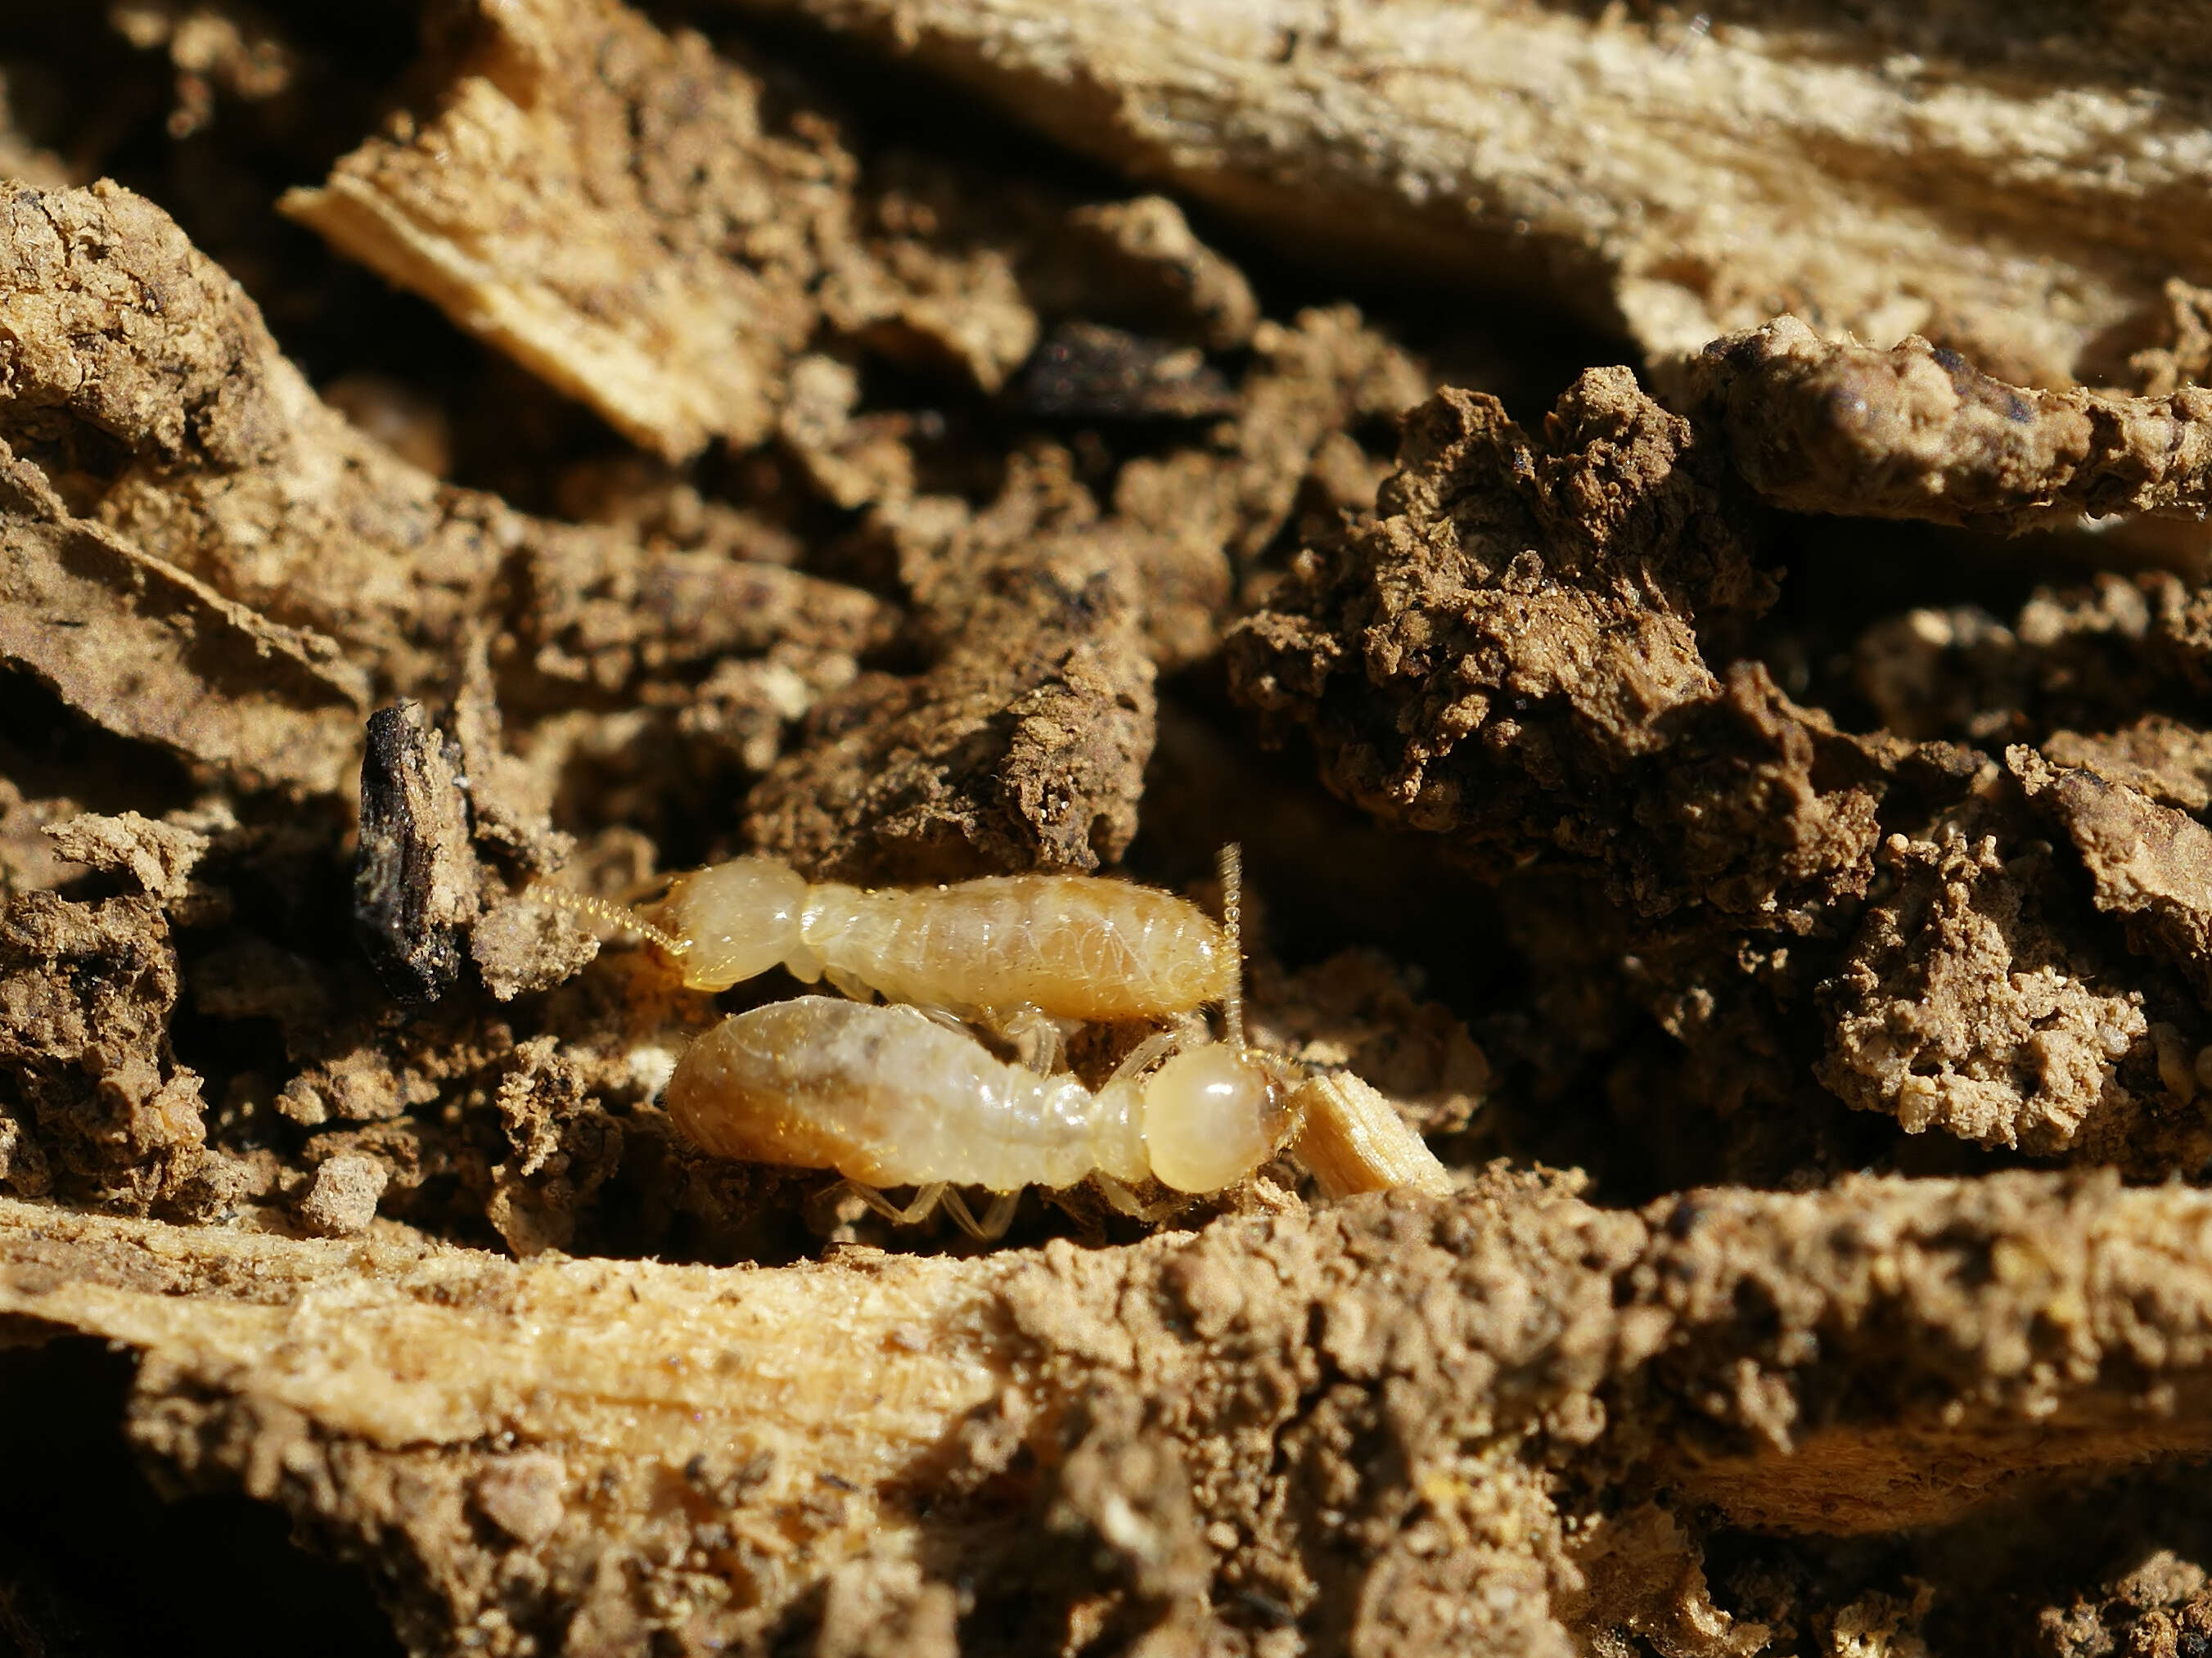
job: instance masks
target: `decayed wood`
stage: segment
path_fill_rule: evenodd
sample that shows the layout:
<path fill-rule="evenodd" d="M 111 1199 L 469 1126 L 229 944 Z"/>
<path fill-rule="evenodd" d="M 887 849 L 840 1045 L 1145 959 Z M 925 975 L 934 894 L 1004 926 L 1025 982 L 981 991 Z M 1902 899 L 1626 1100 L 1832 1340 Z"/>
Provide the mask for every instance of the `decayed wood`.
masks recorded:
<path fill-rule="evenodd" d="M 0 1174 L 0 1344 L 70 1333 L 140 1355 L 129 1426 L 158 1471 L 283 1505 L 304 1534 L 372 1563 L 415 1650 L 1752 1652 L 1768 1633 L 1698 1552 L 1717 1525 L 1820 1538 L 1956 1525 L 2043 1484 L 2212 1453 L 2212 1206 L 2201 1192 L 2008 1172 L 1960 1181 L 1855 1180 L 1825 1147 L 1776 1192 L 1729 1159 L 1760 1113 L 1794 1120 L 1811 1086 L 1703 1119 L 1718 1149 L 1654 1183 L 1755 1182 L 1675 1194 L 1641 1215 L 1576 1196 L 1575 1176 L 1445 1169 L 1414 1129 L 1457 1133 L 1492 1076 L 1467 1030 L 1392 983 L 1305 987 L 1311 1204 L 1255 1181 L 1230 1213 L 1121 1246 L 778 1267 L 563 1259 L 559 1251 L 798 1248 L 799 1187 L 696 1164 L 650 1103 L 682 1026 L 620 961 L 547 1012 L 387 1020 L 352 987 L 350 957 L 292 954 L 342 918 L 213 816 L 70 815 L 60 852 L 143 896 L 29 894 L 9 910 Z M 458 760 L 419 769 L 439 926 L 499 998 L 552 984 L 503 883 L 544 872 L 562 744 L 609 817 L 730 815 L 728 793 L 701 807 L 690 750 L 702 730 L 769 781 L 747 801 L 755 829 L 818 863 L 1113 858 L 1135 825 L 1153 677 L 1215 653 L 1239 572 L 1263 595 L 1297 515 L 1365 507 L 1383 470 L 1350 434 L 1422 389 L 1396 349 L 1344 309 L 1261 322 L 1242 279 L 1159 197 L 989 226 L 999 181 L 979 168 L 878 174 L 865 107 L 852 148 L 767 76 L 613 0 L 489 0 L 445 9 L 415 106 L 292 208 L 665 459 L 775 440 L 794 467 L 792 529 L 745 519 L 715 470 L 686 477 L 696 524 L 672 546 L 635 544 L 442 485 L 344 427 L 279 354 L 245 296 L 157 211 L 116 189 L 3 192 L 14 248 L 0 275 L 0 656 L 42 675 L 71 708 L 216 763 L 231 785 L 342 791 L 367 703 L 404 692 L 459 705 Z M 1680 714 L 1644 803 L 1583 786 L 1566 798 L 1587 827 L 1662 868 L 1654 824 L 1697 822 L 1734 887 L 1696 863 L 1644 889 L 1666 902 L 1789 913 L 1814 926 L 1785 950 L 1590 949 L 1650 978 L 1575 1003 L 1544 954 L 1595 911 L 1469 935 L 1531 956 L 1530 1006 L 1554 1024 L 1661 1012 L 1683 1066 L 1606 1062 L 1607 1097 L 1544 1097 L 1645 1150 L 1633 1095 L 1753 1044 L 1708 986 L 1826 972 L 1818 909 L 1860 915 L 1838 870 L 1888 859 L 1851 958 L 1864 983 L 1819 1075 L 1925 1127 L 1933 1087 L 1890 1032 L 1910 1012 L 1960 1072 L 2116 1030 L 2136 1063 L 2001 1097 L 1985 1139 L 2061 1119 L 2150 1166 L 2202 1168 L 2194 1013 L 2118 972 L 2118 930 L 2203 991 L 2205 831 L 2150 790 L 2194 785 L 2203 634 L 2179 586 L 2107 589 L 2165 673 L 2045 745 L 2122 744 L 2145 796 L 2013 749 L 2039 861 L 1956 857 L 1905 817 L 1897 732 L 1850 741 L 1733 653 L 1771 594 L 1735 484 L 1797 509 L 1964 521 L 1979 529 L 2197 509 L 2207 496 L 2205 0 L 2085 12 L 2077 26 L 1995 1 L 1947 8 L 1939 23 L 1717 9 L 1382 0 L 740 0 L 802 14 L 983 89 L 1060 139 L 1377 281 L 1470 278 L 1564 300 L 1656 359 L 1765 324 L 1702 360 L 1696 427 L 1650 404 L 1629 369 L 1596 370 L 1538 444 L 1462 393 L 1414 434 L 1498 437 L 1476 484 L 1419 493 L 1424 462 L 1389 486 L 1431 548 L 1404 541 L 1414 590 L 1449 626 L 1476 614 L 1437 574 L 1492 541 L 1515 580 L 1468 584 L 1485 603 L 1587 603 L 1601 627 L 1500 619 L 1520 654 L 1387 641 L 1314 605 L 1303 659 L 1439 664 L 1437 692 L 1378 731 L 1455 739 L 1474 679 L 1523 755 L 1540 653 L 1568 683 L 1649 660 Z M 938 421 L 872 369 L 957 371 L 1020 421 L 1236 418 L 1105 446 L 1010 450 L 996 504 L 932 495 Z M 2020 930 L 1990 926 L 1948 964 L 1940 999 L 1900 942 L 1922 887 L 1963 906 L 2081 891 L 2114 921 L 2104 951 L 2055 952 L 2065 1029 L 2012 990 Z M 282 1024 L 226 1091 L 170 1050 L 172 1017 Z M 1909 788 L 1939 794 L 1982 774 L 1948 741 L 1917 755 Z M 1146 825 L 1164 847 L 1208 839 L 1158 791 Z M 1529 1121 L 1506 1030 L 1492 1114 Z M 678 493 L 640 472 L 637 541 Z M 1693 524 L 1691 556 L 1644 558 L 1638 538 Z M 89 1217 L 68 1202 L 128 1205 L 205 1225 Z M 1506 822 L 1480 786 L 1427 811 Z M 425 1242 L 497 1231 L 522 1262 Z M 815 513 L 866 513 L 865 535 L 820 542 Z"/>
<path fill-rule="evenodd" d="M 600 413 L 640 446 L 681 459 L 718 434 L 747 446 L 768 435 L 782 398 L 784 361 L 803 343 L 814 317 L 804 288 L 814 271 L 807 223 L 836 203 L 842 159 L 817 130 L 815 142 L 763 134 L 758 81 L 715 56 L 696 33 L 665 37 L 635 13 L 604 0 L 530 0 L 483 8 L 483 29 L 435 111 L 399 139 L 376 137 L 341 164 L 323 187 L 290 191 L 283 209 L 394 282 L 424 294 L 465 327 Z"/>
<path fill-rule="evenodd" d="M 1434 1196 L 1448 1195 L 1452 1186 L 1449 1172 L 1391 1102 L 1364 1080 L 1349 1072 L 1310 1077 L 1297 1090 L 1295 1101 L 1304 1114 L 1293 1151 L 1328 1195 L 1337 1196 L 1405 1187 Z"/>
<path fill-rule="evenodd" d="M 0 660 L 48 683 L 69 705 L 104 727 L 214 762 L 246 780 L 322 793 L 343 787 L 352 769 L 368 683 L 327 638 L 270 621 L 165 562 L 141 552 L 100 525 L 73 517 L 41 475 L 0 444 Z"/>
<path fill-rule="evenodd" d="M 615 1575 L 603 1599 L 627 1601 L 619 1566 L 672 1540 L 678 1580 L 696 1519 L 719 1525 L 709 1576 L 744 1584 L 740 1598 L 780 1606 L 854 1557 L 910 1554 L 917 1521 L 896 1494 L 921 1481 L 965 1414 L 994 1397 L 1012 1370 L 1012 1340 L 993 1319 L 994 1297 L 1015 1262 L 848 1261 L 767 1272 L 572 1260 L 526 1267 L 477 1251 L 384 1242 L 322 1242 L 100 1220 L 0 1199 L 0 1311 L 125 1343 L 146 1354 L 134 1432 L 179 1473 L 212 1475 L 228 1436 L 260 1446 L 222 1478 L 314 1513 L 356 1546 L 388 1528 L 403 1633 L 417 1650 L 447 1649 L 480 1612 L 491 1565 L 516 1543 L 556 1559 L 550 1593 L 586 1622 L 623 1615 L 593 1602 L 592 1559 L 604 1552 Z M 186 1402 L 204 1396 L 229 1400 L 228 1430 L 200 1417 Z M 621 1638 L 579 1634 L 580 1649 L 621 1650 Z"/>
<path fill-rule="evenodd" d="M 1734 1651 L 1680 1533 L 1613 1506 L 1607 1492 L 1668 1488 L 1753 1527 L 1844 1534 L 1949 1521 L 2022 1486 L 2212 1449 L 2212 1199 L 2194 1191 L 2018 1174 L 1966 1181 L 1855 1180 L 1803 1195 L 1719 1189 L 1673 1197 L 1638 1217 L 1582 1203 L 1565 1182 L 1494 1168 L 1446 1202 L 1402 1192 L 1238 1216 L 1118 1249 L 1000 1250 L 955 1260 L 847 1251 L 817 1265 L 722 1269 L 549 1256 L 527 1263 L 414 1240 L 397 1228 L 349 1243 L 89 1216 L 0 1199 L 0 1326 L 14 1339 L 73 1332 L 124 1343 L 143 1354 L 131 1419 L 137 1444 L 171 1474 L 275 1500 L 340 1550 L 378 1556 L 380 1587 L 415 1649 L 628 1651 L 661 1629 L 700 1642 L 760 1642 L 806 1596 L 891 1583 L 916 1607 L 934 1579 L 1022 1583 L 1048 1633 L 1119 1582 L 1139 1622 L 1229 1637 L 1244 1583 L 1298 1611 L 1334 1593 L 1358 1599 L 1360 1628 L 1388 1629 L 1407 1605 L 1488 1605 L 1511 1649 L 1565 1654 L 1568 1626 L 1711 1625 L 1683 1651 Z M 1341 1511 L 1296 1500 L 1320 1481 L 1347 1492 Z"/>
<path fill-rule="evenodd" d="M 1565 301 L 1663 357 L 1788 310 L 1883 347 L 1914 331 L 1961 350 L 2001 378 L 2047 386 L 2111 372 L 2108 332 L 2158 309 L 2165 280 L 2212 268 L 2212 122 L 2199 61 L 2211 14 L 2202 3 L 2142 4 L 2063 17 L 1984 0 L 1926 21 L 1871 24 L 1856 9 L 1813 7 L 1771 21 L 1771 9 L 1540 6 L 1487 0 L 1390 0 L 1353 7 L 1310 0 L 730 0 L 754 13 L 801 15 L 978 90 L 1061 143 L 1266 228 L 1297 258 L 1338 256 L 1370 275 L 1395 263 L 1409 279 L 1501 282 Z"/>
<path fill-rule="evenodd" d="M 984 1310 L 1015 1263 L 913 1258 L 757 1271 L 568 1260 L 532 1269 L 480 1251 L 374 1242 L 334 1243 L 107 1221 L 0 1199 L 9 1269 L 7 1309 L 130 1344 L 205 1381 L 307 1412 L 331 1430 L 383 1448 L 468 1443 L 495 1434 L 672 1462 L 711 1449 L 742 1462 L 761 1450 L 805 1454 L 766 1482 L 765 1499 L 826 1473 L 878 1487 L 1007 1380 L 1012 1357 Z"/>

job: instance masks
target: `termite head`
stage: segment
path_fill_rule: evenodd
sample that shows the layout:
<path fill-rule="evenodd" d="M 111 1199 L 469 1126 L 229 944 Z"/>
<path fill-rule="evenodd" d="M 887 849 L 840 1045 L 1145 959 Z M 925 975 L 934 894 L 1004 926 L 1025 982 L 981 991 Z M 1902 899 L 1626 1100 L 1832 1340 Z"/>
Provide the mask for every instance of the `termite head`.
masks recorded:
<path fill-rule="evenodd" d="M 1223 1010 L 1228 1042 L 1191 1047 L 1177 1052 L 1147 1078 L 1143 1090 L 1142 1133 L 1152 1175 L 1166 1187 L 1193 1194 L 1220 1190 L 1245 1179 L 1276 1152 L 1296 1127 L 1299 1114 L 1291 1102 L 1296 1074 L 1272 1057 L 1245 1047 L 1242 1004 L 1241 848 L 1232 842 L 1221 850 L 1220 866 L 1229 967 Z"/>
<path fill-rule="evenodd" d="M 1209 1044 L 1179 1051 L 1149 1077 L 1144 1087 L 1143 1134 L 1152 1173 L 1164 1186 L 1193 1194 L 1216 1191 L 1242 1181 L 1271 1157 L 1295 1125 L 1287 1090 L 1271 1067 L 1228 1045 Z"/>
<path fill-rule="evenodd" d="M 757 975 L 805 952 L 800 924 L 809 888 L 803 878 L 780 859 L 746 855 L 679 878 L 653 914 L 655 941 L 672 956 L 688 988 L 716 992 Z"/>

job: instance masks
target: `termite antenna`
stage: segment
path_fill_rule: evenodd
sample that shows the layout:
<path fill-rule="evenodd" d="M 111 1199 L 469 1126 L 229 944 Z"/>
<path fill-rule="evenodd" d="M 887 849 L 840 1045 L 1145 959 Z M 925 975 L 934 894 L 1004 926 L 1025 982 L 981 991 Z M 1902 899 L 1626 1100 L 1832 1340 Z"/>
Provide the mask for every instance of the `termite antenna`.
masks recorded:
<path fill-rule="evenodd" d="M 1230 1045 L 1241 1054 L 1245 1046 L 1242 986 L 1243 956 L 1241 924 L 1242 907 L 1242 865 L 1241 844 L 1231 841 L 1222 846 L 1218 863 L 1222 890 L 1223 924 L 1231 957 L 1231 971 L 1223 1005 L 1225 1032 Z"/>
<path fill-rule="evenodd" d="M 689 948 L 683 940 L 647 921 L 630 909 L 592 895 L 581 893 L 543 882 L 531 887 L 525 895 L 527 898 L 598 920 L 640 936 L 656 945 L 672 957 L 682 957 Z"/>

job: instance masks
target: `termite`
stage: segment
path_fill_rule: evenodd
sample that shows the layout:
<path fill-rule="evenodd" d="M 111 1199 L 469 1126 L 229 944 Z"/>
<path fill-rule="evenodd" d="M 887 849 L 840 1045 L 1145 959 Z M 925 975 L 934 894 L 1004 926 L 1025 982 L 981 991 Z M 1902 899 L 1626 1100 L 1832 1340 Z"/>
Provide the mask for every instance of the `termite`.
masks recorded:
<path fill-rule="evenodd" d="M 1140 886 L 1109 896 L 1116 883 L 1071 876 L 1018 876 L 966 885 L 1024 888 L 1027 949 L 995 950 L 992 974 L 1036 956 L 1039 939 L 1120 937 L 1094 917 L 1127 917 L 1166 899 L 1206 925 L 1206 987 L 1223 1007 L 1231 1042 L 1188 1046 L 1173 1031 L 1146 1036 L 1095 1095 L 1077 1077 L 1001 1061 L 967 1031 L 908 1006 L 802 996 L 732 1015 L 684 1052 L 661 1100 L 681 1134 L 714 1156 L 837 1171 L 890 1219 L 915 1224 L 941 1204 L 978 1239 L 1004 1235 L 1023 1187 L 1066 1187 L 1090 1177 L 1121 1208 L 1138 1209 L 1129 1186 L 1153 1178 L 1176 1192 L 1218 1192 L 1268 1161 L 1291 1123 L 1279 1071 L 1243 1045 L 1241 857 L 1236 846 L 1221 848 L 1221 925 L 1193 905 Z M 1124 951 L 1103 962 L 1075 962 L 1052 975 L 1059 1005 L 1128 1006 L 1128 993 L 1109 983 Z M 1073 891 L 1085 919 L 1072 926 L 1038 901 L 1060 888 Z M 977 1184 L 998 1195 L 981 1224 L 953 1187 Z M 933 1001 L 983 1001 L 975 977 L 959 977 Z M 878 1190 L 892 1184 L 916 1187 L 912 1205 L 892 1208 Z M 940 901 L 963 890 L 942 885 Z M 1187 919 L 1174 938 L 1191 938 Z"/>
<path fill-rule="evenodd" d="M 663 902 L 643 915 L 584 896 L 540 886 L 532 895 L 636 931 L 668 955 L 688 988 L 718 992 L 781 965 L 805 983 L 823 981 L 864 1001 L 872 994 L 1005 1023 L 1019 1010 L 1032 1009 L 1049 1018 L 1107 1021 L 1173 1016 L 1233 997 L 1239 967 L 1224 931 L 1194 903 L 1172 894 L 1119 880 L 1064 874 L 987 878 L 932 888 L 866 890 L 838 883 L 811 884 L 781 859 L 752 854 L 679 877 Z"/>
<path fill-rule="evenodd" d="M 1118 1207 L 1139 1212 L 1130 1187 L 1153 1177 L 1175 1192 L 1202 1194 L 1237 1183 L 1271 1157 L 1294 1123 L 1281 1074 L 1240 1046 L 1209 1042 L 1176 1051 L 1154 1071 L 1146 1069 L 1178 1039 L 1164 1032 L 1141 1044 L 1096 1093 L 1069 1073 L 1045 1074 L 997 1059 L 968 1032 L 940 1023 L 916 1009 L 811 996 L 758 1007 L 728 1018 L 685 1051 L 667 1085 L 663 1101 L 678 1130 L 703 1150 L 720 1157 L 838 1171 L 880 1212 L 902 1224 L 921 1220 L 941 1202 L 969 1234 L 986 1240 L 1003 1235 L 1024 1187 L 1066 1187 L 1091 1177 Z M 954 1187 L 980 1186 L 997 1195 L 979 1223 Z M 915 1199 L 902 1210 L 882 1199 L 878 1187 L 915 1186 Z"/>
<path fill-rule="evenodd" d="M 1228 1041 L 1189 1045 L 1180 1033 L 1158 1032 L 1138 1046 L 1095 1093 L 1077 1078 L 1001 1061 L 968 1033 L 914 1008 L 809 997 L 757 1007 L 725 1020 L 684 1054 L 668 1083 L 663 1102 L 678 1130 L 710 1155 L 840 1172 L 875 1210 L 901 1224 L 921 1221 L 941 1203 L 965 1230 L 982 1240 L 1003 1235 L 1025 1186 L 1069 1187 L 1090 1177 L 1125 1212 L 1145 1213 L 1130 1188 L 1151 1178 L 1177 1193 L 1202 1194 L 1236 1184 L 1265 1163 L 1310 1114 L 1316 1129 L 1310 1163 L 1332 1193 L 1400 1183 L 1448 1192 L 1449 1175 L 1373 1090 L 1303 1073 L 1244 1044 L 1238 964 L 1238 861 L 1233 846 L 1223 853 L 1224 944 L 1231 969 L 1221 994 Z M 981 1186 L 995 1197 L 979 1222 L 956 1187 Z M 914 1186 L 914 1200 L 901 1209 L 882 1197 L 880 1187 Z"/>

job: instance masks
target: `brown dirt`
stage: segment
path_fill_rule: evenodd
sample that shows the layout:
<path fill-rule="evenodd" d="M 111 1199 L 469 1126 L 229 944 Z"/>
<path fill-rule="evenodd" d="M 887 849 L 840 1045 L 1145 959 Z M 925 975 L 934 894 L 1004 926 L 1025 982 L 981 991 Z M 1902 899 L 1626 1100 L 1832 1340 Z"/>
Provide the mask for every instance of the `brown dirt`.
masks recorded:
<path fill-rule="evenodd" d="M 0 1654 L 391 1641 L 417 1652 L 1218 1655 L 2189 1653 L 2212 1632 L 2212 1518 L 2193 1468 L 2212 1453 L 2212 593 L 2189 542 L 2212 471 L 2205 292 L 2179 270 L 2118 392 L 2010 383 L 1942 344 L 1863 345 L 1787 317 L 1634 367 L 1513 307 L 1316 286 L 1346 251 L 1249 246 L 805 34 L 732 34 L 712 7 L 438 0 L 404 27 L 306 6 L 135 3 L 27 16 L 0 53 L 0 1402 L 37 1503 L 70 1503 L 70 1534 L 0 1518 Z M 775 975 L 712 999 L 530 890 L 546 882 L 623 903 L 710 857 L 771 850 L 816 878 L 915 883 L 1018 870 L 1118 872 L 1218 898 L 1204 873 L 1224 838 L 1246 843 L 1253 1040 L 1289 1060 L 1365 1079 L 1357 1108 L 1442 1157 L 1454 1189 L 1328 1198 L 1293 1156 L 1155 1223 L 1079 1190 L 1030 1197 L 1003 1245 L 886 1225 L 822 1174 L 720 1163 L 684 1143 L 657 1102 L 677 1055 L 715 1017 L 793 990 Z M 356 1568 L 390 1632 L 289 1557 L 191 1552 L 179 1520 L 228 1499 Z M 73 1485 L 37 1447 L 129 1442 L 174 1515 L 112 1467 Z M 76 1536 L 172 1564 L 110 1592 Z M 118 1344 L 136 1367 L 76 1389 L 77 1339 Z M 1076 1032 L 1072 1057 L 1095 1080 L 1140 1033 Z"/>

